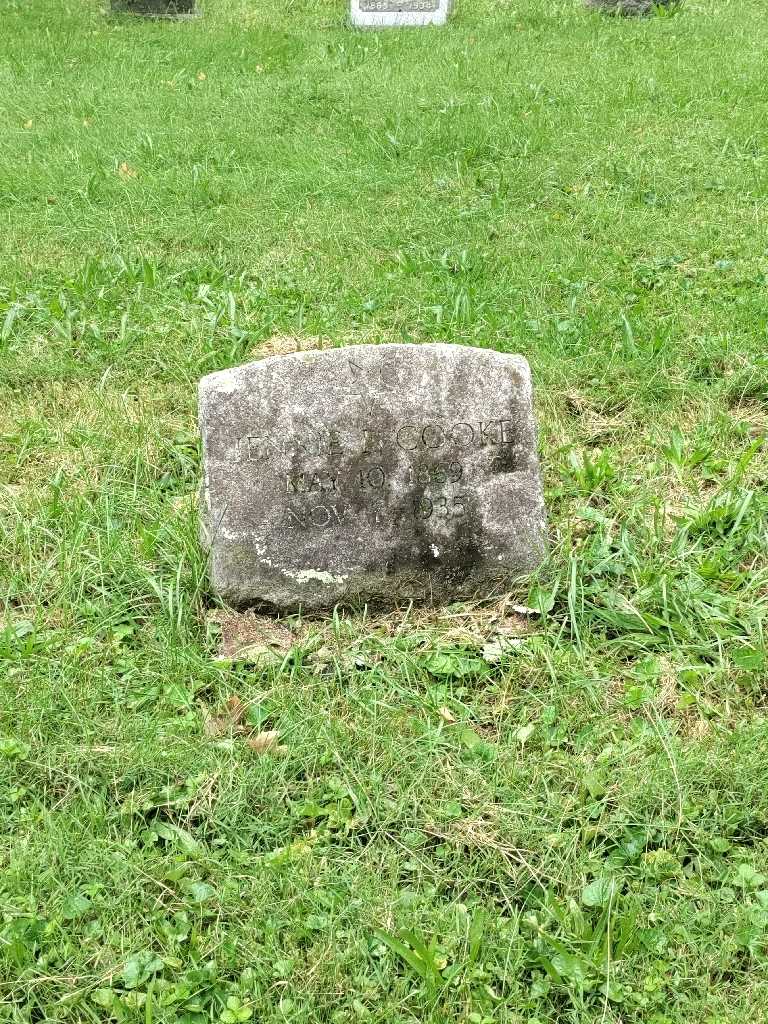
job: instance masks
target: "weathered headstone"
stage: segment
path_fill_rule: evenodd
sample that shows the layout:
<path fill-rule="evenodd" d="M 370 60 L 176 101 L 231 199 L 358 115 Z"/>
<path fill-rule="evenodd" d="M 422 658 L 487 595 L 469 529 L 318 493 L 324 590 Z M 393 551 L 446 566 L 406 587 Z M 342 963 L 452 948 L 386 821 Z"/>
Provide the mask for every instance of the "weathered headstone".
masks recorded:
<path fill-rule="evenodd" d="M 284 609 L 332 607 L 336 603 L 444 602 L 492 592 L 540 563 L 544 553 L 545 527 L 529 366 L 521 356 L 448 344 L 406 345 L 386 343 L 276 356 L 205 376 L 199 386 L 199 416 L 203 443 L 202 536 L 208 549 L 213 587 L 233 606 L 269 605 Z"/>
<path fill-rule="evenodd" d="M 356 27 L 384 27 L 442 25 L 447 21 L 450 12 L 451 0 L 350 0 L 350 20 Z"/>
<path fill-rule="evenodd" d="M 192 18 L 196 13 L 196 0 L 111 0 L 112 11 L 116 13 L 127 13 L 141 15 L 147 17 L 175 19 Z"/>
<path fill-rule="evenodd" d="M 642 16 L 650 14 L 658 7 L 665 7 L 672 6 L 672 0 L 585 0 L 585 6 L 603 11 L 607 13 L 628 16 Z"/>

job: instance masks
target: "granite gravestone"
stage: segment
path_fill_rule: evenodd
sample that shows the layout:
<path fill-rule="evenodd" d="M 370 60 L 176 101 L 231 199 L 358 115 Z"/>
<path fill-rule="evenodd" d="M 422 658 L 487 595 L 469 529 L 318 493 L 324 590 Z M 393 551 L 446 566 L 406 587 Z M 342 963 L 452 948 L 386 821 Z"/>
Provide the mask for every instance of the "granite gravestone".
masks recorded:
<path fill-rule="evenodd" d="M 544 553 L 545 525 L 528 363 L 520 356 L 447 344 L 407 345 L 386 343 L 276 356 L 206 376 L 199 385 L 199 416 L 203 443 L 202 536 L 208 550 L 213 587 L 227 603 L 238 607 L 268 605 L 283 609 L 329 608 L 338 603 L 445 602 L 489 593 L 539 564 Z"/>
<path fill-rule="evenodd" d="M 193 17 L 196 13 L 196 0 L 112 0 L 111 5 L 112 11 L 116 13 L 127 13 L 156 18 L 181 19 Z"/>
<path fill-rule="evenodd" d="M 437 25 L 445 24 L 450 12 L 451 0 L 350 0 L 350 20 L 356 27 L 387 27 Z"/>
<path fill-rule="evenodd" d="M 628 16 L 642 16 L 650 14 L 658 8 L 671 6 L 672 0 L 585 0 L 586 6 L 612 14 Z"/>

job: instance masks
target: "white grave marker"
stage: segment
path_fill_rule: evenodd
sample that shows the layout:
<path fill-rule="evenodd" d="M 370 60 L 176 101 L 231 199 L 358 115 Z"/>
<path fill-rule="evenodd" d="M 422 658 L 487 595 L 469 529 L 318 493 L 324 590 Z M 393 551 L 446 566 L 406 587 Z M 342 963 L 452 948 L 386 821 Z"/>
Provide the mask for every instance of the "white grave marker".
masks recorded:
<path fill-rule="evenodd" d="M 443 25 L 447 22 L 452 0 L 351 0 L 350 16 L 352 24 L 357 27 L 370 27 L 374 28 L 408 26 Z"/>

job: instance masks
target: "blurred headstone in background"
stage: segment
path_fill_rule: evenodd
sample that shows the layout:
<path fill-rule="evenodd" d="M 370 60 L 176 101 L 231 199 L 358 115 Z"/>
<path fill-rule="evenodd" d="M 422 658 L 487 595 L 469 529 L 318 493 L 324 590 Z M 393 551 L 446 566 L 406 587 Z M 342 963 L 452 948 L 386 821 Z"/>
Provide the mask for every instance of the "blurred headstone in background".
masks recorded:
<path fill-rule="evenodd" d="M 350 0 L 350 20 L 355 27 L 369 27 L 373 28 L 411 26 L 442 25 L 447 21 L 451 6 L 451 0 Z"/>
<path fill-rule="evenodd" d="M 196 0 L 111 0 L 111 8 L 113 13 L 127 13 L 152 18 L 181 19 L 193 17 L 198 13 L 196 6 Z"/>
<path fill-rule="evenodd" d="M 585 0 L 586 6 L 590 8 L 603 11 L 607 13 L 628 16 L 640 16 L 650 14 L 658 7 L 667 7 L 672 6 L 673 0 Z"/>

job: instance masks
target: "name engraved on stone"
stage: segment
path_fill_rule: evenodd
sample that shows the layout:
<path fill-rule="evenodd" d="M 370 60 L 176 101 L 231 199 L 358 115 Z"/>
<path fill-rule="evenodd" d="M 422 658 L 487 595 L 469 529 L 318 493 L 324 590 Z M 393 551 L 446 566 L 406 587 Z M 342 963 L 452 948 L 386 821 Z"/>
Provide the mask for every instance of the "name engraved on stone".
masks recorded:
<path fill-rule="evenodd" d="M 417 423 L 395 424 L 390 432 L 368 426 L 344 434 L 336 428 L 317 429 L 288 436 L 248 434 L 237 440 L 237 459 L 258 463 L 264 462 L 277 455 L 289 454 L 326 457 L 331 460 L 355 450 L 368 454 L 389 450 L 393 445 L 406 452 L 413 452 L 454 446 L 460 449 L 477 446 L 514 444 L 515 440 L 514 427 L 510 419 L 481 419 L 475 422 Z"/>
<path fill-rule="evenodd" d="M 202 536 L 208 548 L 213 586 L 227 602 L 238 606 L 270 605 L 285 609 L 330 607 L 339 602 L 391 604 L 402 601 L 455 600 L 508 586 L 515 577 L 533 568 L 543 557 L 545 528 L 528 365 L 522 357 L 453 345 L 374 345 L 274 357 L 206 377 L 200 383 L 200 421 L 203 443 Z M 353 362 L 362 385 L 354 394 L 346 386 Z M 393 367 L 400 385 L 387 389 Z"/>
<path fill-rule="evenodd" d="M 264 462 L 277 455 L 284 455 L 292 452 L 298 455 L 321 455 L 331 459 L 342 454 L 343 448 L 339 431 L 335 429 L 319 432 L 310 429 L 288 436 L 277 433 L 250 433 L 238 438 L 236 447 L 238 452 L 237 457 L 240 461 Z"/>

